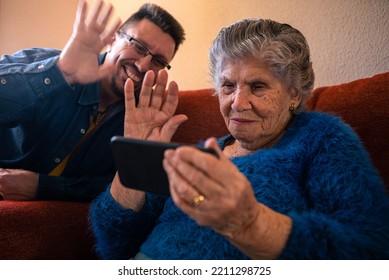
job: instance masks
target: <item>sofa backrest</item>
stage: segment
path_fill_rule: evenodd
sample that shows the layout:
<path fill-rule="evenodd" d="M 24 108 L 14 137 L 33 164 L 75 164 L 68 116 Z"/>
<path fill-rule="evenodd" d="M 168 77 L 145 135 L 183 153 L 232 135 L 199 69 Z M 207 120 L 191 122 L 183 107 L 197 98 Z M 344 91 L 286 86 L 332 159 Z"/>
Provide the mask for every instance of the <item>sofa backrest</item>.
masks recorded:
<path fill-rule="evenodd" d="M 354 129 L 361 139 L 371 156 L 373 163 L 377 168 L 389 193 L 389 98 L 389 72 L 385 73 L 379 74 L 369 78 L 360 79 L 344 84 L 322 87 L 315 89 L 311 98 L 308 102 L 308 109 L 333 113 L 340 117 Z M 180 95 L 179 104 L 176 113 L 179 114 L 183 113 L 188 116 L 189 120 L 179 127 L 172 140 L 174 142 L 195 144 L 212 136 L 218 137 L 228 133 L 219 109 L 218 101 L 216 97 L 212 95 L 213 89 L 198 89 L 200 90 L 180 91 Z"/>
<path fill-rule="evenodd" d="M 184 114 L 188 116 L 188 120 L 180 126 L 172 139 L 174 142 L 195 144 L 212 136 L 219 137 L 227 134 L 228 132 L 223 119 L 220 113 L 218 101 L 217 97 L 213 95 L 213 89 L 199 89 L 201 90 L 180 91 L 179 96 L 179 104 L 175 114 Z"/>
<path fill-rule="evenodd" d="M 308 109 L 334 113 L 340 117 L 353 128 L 358 135 L 369 152 L 374 165 L 375 165 L 384 181 L 386 187 L 389 193 L 389 93 L 389 71 L 369 78 L 359 79 L 351 82 L 333 86 L 321 87 L 314 90 L 313 94 L 308 103 Z"/>

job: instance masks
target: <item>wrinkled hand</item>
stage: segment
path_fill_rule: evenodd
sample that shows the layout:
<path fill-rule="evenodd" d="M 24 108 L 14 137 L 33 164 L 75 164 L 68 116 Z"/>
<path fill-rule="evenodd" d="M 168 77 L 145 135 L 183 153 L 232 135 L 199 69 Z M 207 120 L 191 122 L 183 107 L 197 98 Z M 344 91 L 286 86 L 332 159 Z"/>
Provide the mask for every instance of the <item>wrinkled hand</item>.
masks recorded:
<path fill-rule="evenodd" d="M 107 27 L 107 23 L 112 13 L 113 8 L 110 3 L 106 4 L 101 0 L 97 0 L 87 16 L 88 3 L 84 0 L 80 0 L 78 5 L 76 18 L 74 23 L 72 35 L 61 54 L 57 63 L 65 78 L 69 84 L 80 83 L 84 84 L 94 82 L 109 74 L 111 70 L 109 67 L 99 67 L 98 62 L 98 57 L 101 51 L 110 41 L 120 24 L 120 19 L 115 19 L 111 27 Z"/>
<path fill-rule="evenodd" d="M 180 147 L 176 151 L 170 150 L 165 153 L 164 167 L 169 177 L 171 195 L 176 205 L 187 214 L 195 220 L 199 225 L 212 227 L 217 232 L 229 237 L 237 234 L 242 230 L 248 227 L 255 219 L 257 215 L 257 201 L 254 195 L 251 185 L 247 179 L 236 167 L 222 152 L 217 145 L 215 138 L 206 142 L 206 147 L 211 148 L 217 151 L 219 158 L 214 157 L 214 156 L 200 151 L 192 147 Z M 193 199 L 201 194 L 205 199 L 198 205 L 193 205 Z"/>
<path fill-rule="evenodd" d="M 6 169 L 0 168 L 0 193 L 5 200 L 32 200 L 36 198 L 36 196 L 38 185 L 38 174 L 30 171 L 19 169 Z"/>
<path fill-rule="evenodd" d="M 168 78 L 168 73 L 164 70 L 159 71 L 154 90 L 153 86 L 155 78 L 153 71 L 148 71 L 145 75 L 140 94 L 138 106 L 135 105 L 135 100 L 133 82 L 129 78 L 125 85 L 125 106 L 126 108 L 124 130 L 124 136 L 139 139 L 159 141 L 166 142 L 170 141 L 176 130 L 188 118 L 184 115 L 174 115 L 176 109 L 178 104 L 178 85 L 174 82 L 170 83 L 165 97 L 165 91 Z"/>
<path fill-rule="evenodd" d="M 288 239 L 292 226 L 291 218 L 275 211 L 257 201 L 250 182 L 224 154 L 218 147 L 215 138 L 206 141 L 205 147 L 212 148 L 217 151 L 219 158 L 200 151 L 195 148 L 187 146 L 180 147 L 175 150 L 169 150 L 165 152 L 165 157 L 163 165 L 169 177 L 171 195 L 174 202 L 180 209 L 202 226 L 207 226 L 224 236 L 235 246 L 248 256 L 254 259 L 276 259 L 282 251 Z M 200 200 L 194 201 L 194 198 L 201 196 Z"/>

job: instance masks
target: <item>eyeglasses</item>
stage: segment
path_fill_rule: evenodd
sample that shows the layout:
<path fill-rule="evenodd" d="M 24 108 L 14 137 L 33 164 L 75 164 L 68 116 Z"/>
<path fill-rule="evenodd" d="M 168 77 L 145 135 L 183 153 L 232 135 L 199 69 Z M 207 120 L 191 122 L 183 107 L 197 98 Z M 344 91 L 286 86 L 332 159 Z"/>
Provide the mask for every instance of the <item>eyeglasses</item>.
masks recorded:
<path fill-rule="evenodd" d="M 172 67 L 162 58 L 151 53 L 149 49 L 140 42 L 134 38 L 128 35 L 122 31 L 121 31 L 117 33 L 127 40 L 129 45 L 133 48 L 138 55 L 141 55 L 145 57 L 150 54 L 152 57 L 151 63 L 152 62 L 156 68 L 158 68 L 162 69 L 166 67 L 169 71 Z"/>

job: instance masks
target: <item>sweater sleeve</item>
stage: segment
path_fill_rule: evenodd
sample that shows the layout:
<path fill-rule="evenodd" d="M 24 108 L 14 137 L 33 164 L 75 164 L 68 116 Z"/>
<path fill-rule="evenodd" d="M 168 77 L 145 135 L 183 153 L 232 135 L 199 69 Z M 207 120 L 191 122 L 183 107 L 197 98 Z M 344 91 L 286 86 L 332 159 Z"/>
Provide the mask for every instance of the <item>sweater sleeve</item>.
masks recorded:
<path fill-rule="evenodd" d="M 96 243 L 95 248 L 97 252 L 102 259 L 129 259 L 135 256 L 139 251 L 140 246 L 147 238 L 155 224 L 162 210 L 166 197 L 159 195 L 147 194 L 145 204 L 140 212 L 136 212 L 130 209 L 126 209 L 120 206 L 113 198 L 110 193 L 110 186 L 105 192 L 100 195 L 97 199 L 92 202 L 90 210 L 90 221 L 92 230 L 94 234 Z"/>
<path fill-rule="evenodd" d="M 287 214 L 293 219 L 293 228 L 286 246 L 279 258 L 284 259 L 389 259 L 389 200 L 382 181 L 372 163 L 366 150 L 352 129 L 331 119 L 327 124 L 331 128 L 321 130 L 330 132 L 319 135 L 307 145 L 310 157 L 307 163 L 307 174 L 305 180 L 305 191 L 310 205 L 309 210 L 293 211 Z"/>

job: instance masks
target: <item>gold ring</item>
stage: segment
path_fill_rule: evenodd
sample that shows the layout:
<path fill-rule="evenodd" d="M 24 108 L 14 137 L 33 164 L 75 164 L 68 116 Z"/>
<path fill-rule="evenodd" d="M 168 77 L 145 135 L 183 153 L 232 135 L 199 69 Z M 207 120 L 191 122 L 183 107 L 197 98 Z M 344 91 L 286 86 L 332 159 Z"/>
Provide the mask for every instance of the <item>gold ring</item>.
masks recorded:
<path fill-rule="evenodd" d="M 192 199 L 192 203 L 193 207 L 198 207 L 205 199 L 206 198 L 202 195 L 199 195 L 197 196 Z"/>

